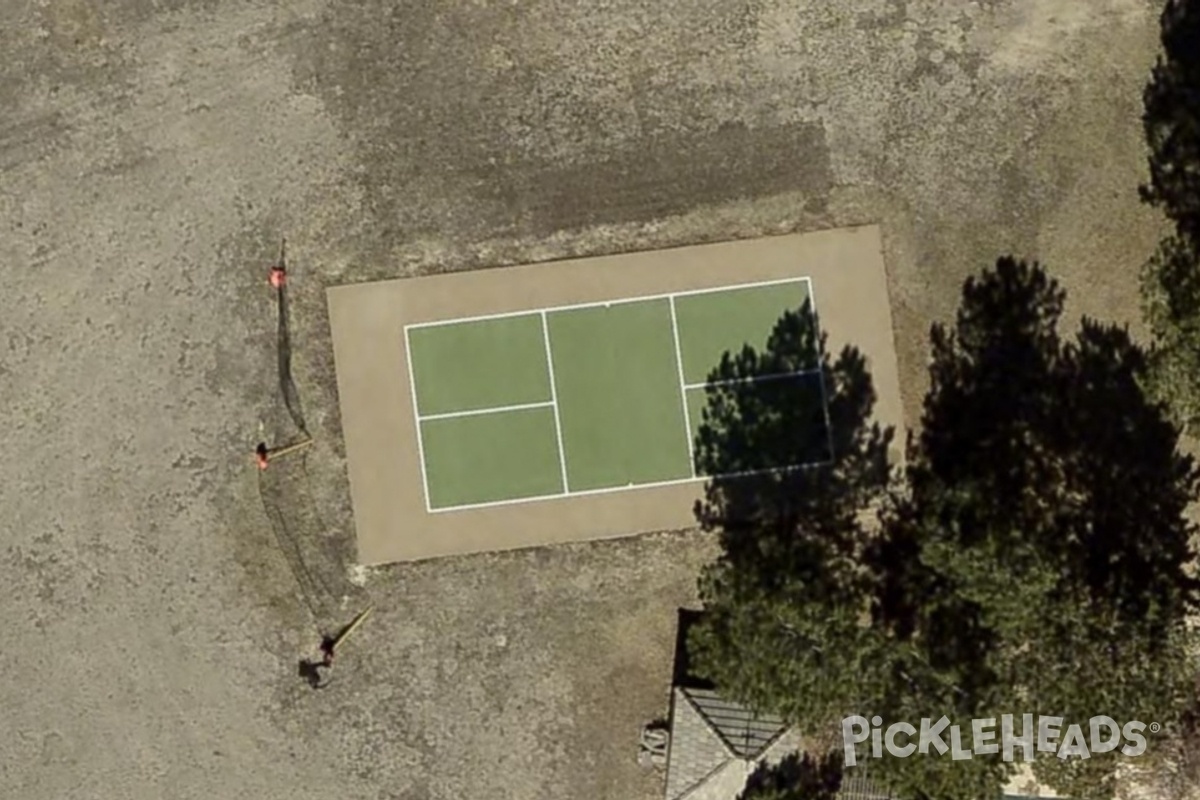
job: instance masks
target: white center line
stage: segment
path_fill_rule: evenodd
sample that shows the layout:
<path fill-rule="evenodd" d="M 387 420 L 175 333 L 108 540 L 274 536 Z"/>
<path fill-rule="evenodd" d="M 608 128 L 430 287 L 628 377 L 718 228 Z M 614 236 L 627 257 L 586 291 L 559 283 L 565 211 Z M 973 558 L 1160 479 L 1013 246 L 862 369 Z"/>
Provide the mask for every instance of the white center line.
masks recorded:
<path fill-rule="evenodd" d="M 434 420 L 456 418 L 530 409 L 552 407 L 553 401 L 539 402 L 492 407 L 419 416 L 419 421 L 423 422 Z"/>

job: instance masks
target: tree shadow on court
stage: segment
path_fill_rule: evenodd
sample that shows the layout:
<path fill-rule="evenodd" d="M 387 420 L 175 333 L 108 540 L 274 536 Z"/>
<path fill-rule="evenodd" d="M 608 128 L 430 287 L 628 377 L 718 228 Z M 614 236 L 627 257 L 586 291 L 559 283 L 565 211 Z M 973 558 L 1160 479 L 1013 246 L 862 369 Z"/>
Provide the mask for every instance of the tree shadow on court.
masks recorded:
<path fill-rule="evenodd" d="M 792 753 L 775 763 L 761 762 L 749 776 L 737 800 L 836 800 L 842 787 L 844 759 L 839 751 L 832 751 L 823 757 L 815 758 L 809 754 Z"/>
<path fill-rule="evenodd" d="M 711 480 L 698 512 L 706 527 L 719 529 L 724 554 L 702 577 L 701 594 L 709 620 L 695 637 L 697 660 L 729 698 L 814 729 L 865 708 L 895 720 L 952 712 L 960 719 L 984 718 L 1017 704 L 1086 716 L 1101 707 L 1112 718 L 1170 720 L 1178 715 L 1192 668 L 1186 619 L 1197 603 L 1196 560 L 1190 546 L 1195 529 L 1185 515 L 1198 487 L 1196 465 L 1179 449 L 1179 431 L 1145 387 L 1149 359 L 1125 329 L 1088 320 L 1059 334 L 1066 293 L 1037 265 L 1004 258 L 965 284 L 956 320 L 932 328 L 930 378 L 918 435 L 910 436 L 903 480 L 887 487 L 885 434 L 867 423 L 873 395 L 861 356 L 848 350 L 832 361 L 810 313 L 782 318 L 765 350 L 726 356 L 714 379 L 697 451 L 703 471 L 767 469 L 816 449 L 814 400 L 799 391 L 777 395 L 762 378 L 820 363 L 828 402 L 832 459 L 825 466 Z M 944 784 L 943 797 L 983 797 L 1004 776 L 977 760 L 978 770 L 919 759 L 886 761 L 889 784 L 908 788 Z M 1092 774 L 1066 774 L 1071 765 L 1049 758 L 1034 771 L 1066 796 L 1083 796 L 1113 761 L 1091 760 Z M 878 498 L 881 514 L 856 516 Z"/>
<path fill-rule="evenodd" d="M 855 528 L 855 517 L 883 494 L 889 483 L 888 450 L 895 431 L 881 427 L 870 419 L 877 396 L 862 352 L 847 345 L 834 359 L 828 352 L 810 303 L 781 317 L 761 353 L 748 346 L 738 353 L 727 353 L 708 379 L 707 400 L 694 444 L 697 473 L 709 476 L 704 499 L 696 504 L 695 513 L 704 530 L 719 530 L 727 556 L 735 562 L 743 555 L 757 559 L 771 552 L 787 551 L 800 530 L 834 537 Z"/>

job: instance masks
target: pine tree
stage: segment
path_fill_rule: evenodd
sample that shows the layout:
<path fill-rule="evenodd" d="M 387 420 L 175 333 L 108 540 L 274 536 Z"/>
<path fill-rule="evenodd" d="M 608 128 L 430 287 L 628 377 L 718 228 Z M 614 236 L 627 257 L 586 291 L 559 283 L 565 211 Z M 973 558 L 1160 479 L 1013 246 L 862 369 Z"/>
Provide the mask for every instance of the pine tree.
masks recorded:
<path fill-rule="evenodd" d="M 1149 151 L 1150 183 L 1141 187 L 1142 199 L 1163 211 L 1174 224 L 1174 233 L 1165 239 L 1141 272 L 1141 283 L 1144 314 L 1154 336 L 1155 349 L 1148 381 L 1158 396 L 1170 404 L 1176 418 L 1194 435 L 1200 428 L 1200 0 L 1169 0 L 1161 17 L 1161 41 L 1163 49 L 1144 92 L 1143 124 Z"/>
<path fill-rule="evenodd" d="M 861 513 L 882 490 L 872 451 L 881 437 L 869 430 L 869 377 L 858 370 L 851 381 L 825 358 L 832 406 L 857 409 L 832 425 L 858 424 L 859 433 L 839 430 L 832 466 L 770 483 L 769 493 L 714 480 L 705 521 L 720 531 L 724 555 L 700 580 L 708 616 L 695 639 L 702 661 L 726 695 L 779 714 L 808 734 L 831 730 L 850 713 L 903 722 L 945 716 L 969 733 L 971 720 L 1023 713 L 1059 715 L 1084 726 L 1093 715 L 1174 724 L 1190 706 L 1190 638 L 1185 621 L 1198 596 L 1185 506 L 1196 496 L 1196 466 L 1178 450 L 1178 430 L 1143 389 L 1150 361 L 1123 330 L 1085 320 L 1073 338 L 1058 333 L 1065 295 L 1040 267 L 1005 258 L 966 285 L 955 325 L 933 327 L 930 385 L 918 435 L 911 439 L 903 482 L 893 487 L 874 524 Z M 877 774 L 902 797 L 974 800 L 998 793 L 1014 767 L 993 757 L 954 761 L 948 756 L 880 759 Z M 800 441 L 785 426 L 801 422 L 794 397 L 776 414 L 766 407 L 781 398 L 724 394 L 713 403 L 703 450 L 710 465 L 720 464 L 724 443 L 733 441 L 741 459 L 754 441 Z M 1093 797 L 1110 792 L 1116 755 L 1109 753 L 1082 762 L 1040 757 L 1034 771 L 1062 793 Z M 763 359 L 744 352 L 737 364 L 761 364 Z M 776 337 L 777 348 L 800 339 Z"/>

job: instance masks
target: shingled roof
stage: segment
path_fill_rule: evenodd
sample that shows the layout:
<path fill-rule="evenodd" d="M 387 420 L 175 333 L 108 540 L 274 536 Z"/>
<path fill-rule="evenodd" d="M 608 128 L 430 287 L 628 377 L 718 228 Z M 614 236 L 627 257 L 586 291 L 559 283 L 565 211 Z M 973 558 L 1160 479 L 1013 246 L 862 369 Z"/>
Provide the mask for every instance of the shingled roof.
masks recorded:
<path fill-rule="evenodd" d="M 786 724 L 778 717 L 758 714 L 739 704 L 722 698 L 713 690 L 681 687 L 680 692 L 693 706 L 725 744 L 731 755 L 745 759 L 755 759 L 787 728 Z"/>
<path fill-rule="evenodd" d="M 787 731 L 787 725 L 779 718 L 757 713 L 720 695 L 711 681 L 696 672 L 687 651 L 688 630 L 700 619 L 700 612 L 680 610 L 677 634 L 672 697 L 670 750 L 668 757 L 667 800 L 707 796 L 700 789 L 705 784 L 733 782 L 740 788 L 746 772 L 763 753 Z"/>
<path fill-rule="evenodd" d="M 780 717 L 756 712 L 720 695 L 711 681 L 697 673 L 687 651 L 688 630 L 700 619 L 701 612 L 680 610 L 677 635 L 671 706 L 671 732 L 668 758 L 666 800 L 733 800 L 744 786 L 747 778 L 759 761 L 773 761 L 797 748 L 799 739 Z M 839 800 L 888 800 L 888 795 L 870 782 L 862 767 L 844 772 Z"/>

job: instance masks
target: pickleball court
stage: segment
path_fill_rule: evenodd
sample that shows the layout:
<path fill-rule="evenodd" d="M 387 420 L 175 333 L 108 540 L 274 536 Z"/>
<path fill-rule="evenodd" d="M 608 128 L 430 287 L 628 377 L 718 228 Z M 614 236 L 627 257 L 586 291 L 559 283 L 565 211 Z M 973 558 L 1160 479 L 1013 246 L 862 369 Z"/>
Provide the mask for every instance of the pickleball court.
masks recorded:
<path fill-rule="evenodd" d="M 707 386 L 724 353 L 762 347 L 784 312 L 814 312 L 831 354 L 850 345 L 865 357 L 877 397 L 875 418 L 904 438 L 880 231 L 874 226 L 440 274 L 332 287 L 327 291 L 348 475 L 360 564 L 376 564 L 588 540 L 691 527 L 708 477 L 696 469 L 695 438 L 708 397 Z M 785 374 L 755 374 L 766 392 L 777 387 L 805 406 L 813 449 L 800 464 L 769 464 L 770 469 L 802 468 L 832 458 L 826 406 L 831 389 L 814 353 Z"/>
<path fill-rule="evenodd" d="M 784 314 L 809 308 L 813 298 L 808 278 L 796 278 L 586 304 L 411 325 L 405 331 L 427 508 L 430 512 L 657 486 L 698 479 L 692 447 L 706 401 L 708 381 L 726 351 L 763 350 L 774 326 Z M 824 408 L 822 380 L 815 351 L 800 371 L 746 379 L 788 384 L 791 392 L 809 397 L 814 408 Z"/>

